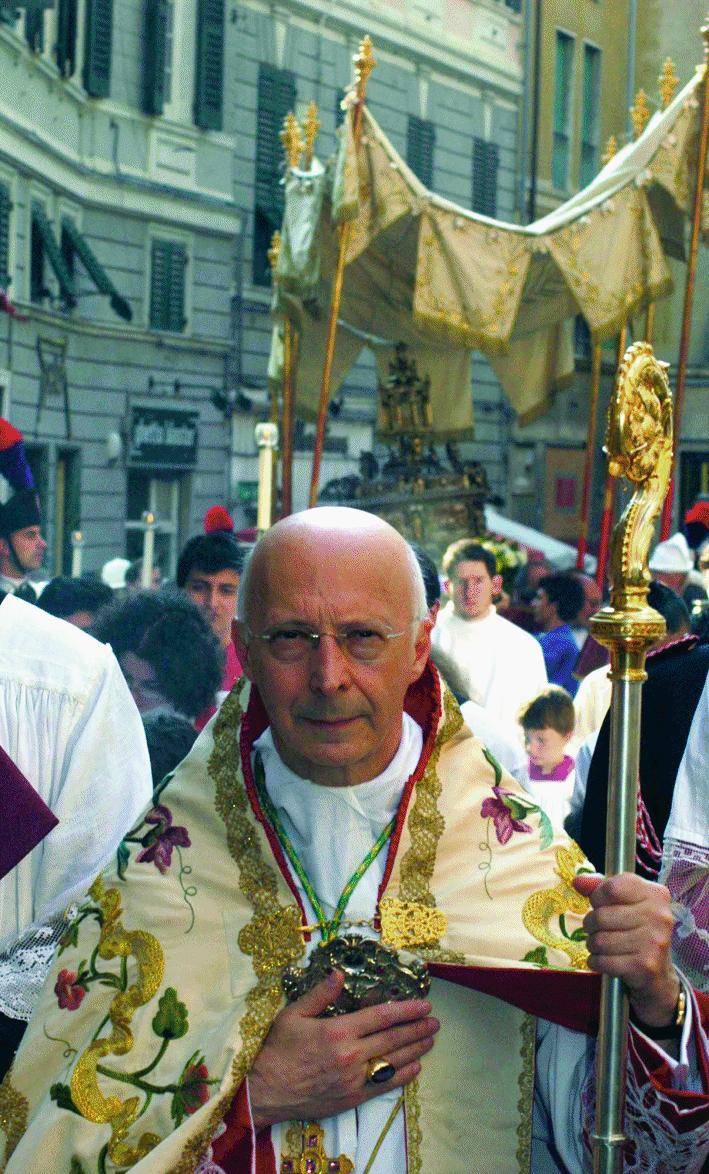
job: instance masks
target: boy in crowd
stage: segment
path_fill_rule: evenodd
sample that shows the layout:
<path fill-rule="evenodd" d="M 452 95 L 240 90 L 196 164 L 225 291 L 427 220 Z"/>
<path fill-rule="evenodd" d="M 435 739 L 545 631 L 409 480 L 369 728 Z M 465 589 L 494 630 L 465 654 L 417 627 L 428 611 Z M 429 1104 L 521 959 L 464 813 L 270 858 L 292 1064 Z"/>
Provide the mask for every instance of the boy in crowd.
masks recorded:
<path fill-rule="evenodd" d="M 564 689 L 555 685 L 550 685 L 524 706 L 518 717 L 524 731 L 525 745 L 529 756 L 528 775 L 528 789 L 548 815 L 557 833 L 563 831 L 563 822 L 568 813 L 575 780 L 574 760 L 567 751 L 574 731 L 575 712 L 571 695 Z"/>

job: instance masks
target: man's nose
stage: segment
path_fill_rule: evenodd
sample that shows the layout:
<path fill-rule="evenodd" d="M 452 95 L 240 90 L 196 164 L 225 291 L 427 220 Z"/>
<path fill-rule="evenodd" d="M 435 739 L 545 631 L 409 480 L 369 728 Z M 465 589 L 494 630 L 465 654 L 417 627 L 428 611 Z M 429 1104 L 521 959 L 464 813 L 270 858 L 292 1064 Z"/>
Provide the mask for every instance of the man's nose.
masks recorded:
<path fill-rule="evenodd" d="M 313 689 L 321 693 L 332 693 L 348 686 L 350 679 L 350 669 L 348 659 L 333 636 L 328 634 L 320 637 L 319 641 L 310 654 L 310 663 L 311 673 L 310 682 Z"/>

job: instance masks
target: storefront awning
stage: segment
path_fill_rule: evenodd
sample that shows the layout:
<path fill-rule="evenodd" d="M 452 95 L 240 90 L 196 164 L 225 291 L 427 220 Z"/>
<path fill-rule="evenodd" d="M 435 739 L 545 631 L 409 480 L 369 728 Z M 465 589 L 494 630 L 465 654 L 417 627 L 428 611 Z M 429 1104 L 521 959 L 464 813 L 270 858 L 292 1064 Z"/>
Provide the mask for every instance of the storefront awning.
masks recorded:
<path fill-rule="evenodd" d="M 117 315 L 126 321 L 132 321 L 132 311 L 126 299 L 122 297 L 91 249 L 88 243 L 76 226 L 70 219 L 66 218 L 62 220 L 62 228 L 70 242 L 73 249 L 80 259 L 86 271 L 94 283 L 99 292 L 109 297 L 111 306 Z"/>

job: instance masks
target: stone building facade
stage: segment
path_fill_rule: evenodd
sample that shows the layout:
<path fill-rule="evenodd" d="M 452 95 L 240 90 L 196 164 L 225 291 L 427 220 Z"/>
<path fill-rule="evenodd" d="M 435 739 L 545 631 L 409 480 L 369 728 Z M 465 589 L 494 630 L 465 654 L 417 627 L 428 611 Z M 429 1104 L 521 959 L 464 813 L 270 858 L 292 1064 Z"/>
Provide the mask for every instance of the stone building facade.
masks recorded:
<path fill-rule="evenodd" d="M 23 430 L 42 493 L 49 537 L 48 572 L 70 569 L 72 530 L 84 533 L 84 569 L 96 569 L 113 554 L 139 554 L 141 513 L 150 507 L 159 518 L 158 552 L 167 574 L 173 570 L 176 552 L 213 501 L 230 501 L 242 525 L 251 521 L 256 472 L 253 426 L 267 411 L 267 360 L 270 338 L 267 248 L 281 209 L 279 128 L 284 114 L 315 99 L 321 112 L 320 156 L 333 152 L 342 88 L 349 81 L 352 55 L 364 31 L 372 35 L 379 64 L 370 82 L 370 106 L 388 135 L 426 182 L 442 195 L 504 219 L 515 219 L 517 124 L 522 71 L 519 0 L 353 0 L 326 4 L 304 0 L 34 0 L 0 0 L 0 290 L 6 291 L 0 318 L 0 388 L 3 411 Z M 374 367 L 365 362 L 353 371 L 331 417 L 323 480 L 356 470 L 360 450 L 373 447 Z M 510 412 L 485 361 L 475 359 L 472 378 L 478 431 L 469 455 L 484 462 L 494 490 L 504 493 Z M 305 501 L 312 442 L 309 428 L 298 428 L 295 470 L 296 506 Z"/>

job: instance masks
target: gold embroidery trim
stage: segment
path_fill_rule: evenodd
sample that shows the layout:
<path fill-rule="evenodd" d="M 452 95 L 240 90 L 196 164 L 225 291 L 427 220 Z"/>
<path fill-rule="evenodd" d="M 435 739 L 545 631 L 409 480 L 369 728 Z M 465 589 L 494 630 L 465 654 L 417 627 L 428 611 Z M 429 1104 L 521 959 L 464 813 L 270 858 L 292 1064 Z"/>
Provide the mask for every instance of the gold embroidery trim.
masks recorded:
<path fill-rule="evenodd" d="M 384 897 L 380 903 L 381 935 L 382 943 L 396 950 L 430 946 L 436 945 L 445 933 L 447 926 L 447 918 L 442 911 L 419 903 L 402 901 L 394 897 Z"/>
<path fill-rule="evenodd" d="M 27 1128 L 29 1112 L 29 1103 L 26 1097 L 11 1085 L 11 1070 L 0 1085 L 0 1127 L 6 1138 L 5 1156 L 4 1161 L 8 1161 Z"/>
<path fill-rule="evenodd" d="M 536 1052 L 536 1018 L 530 1015 L 524 1015 L 521 1026 L 521 1044 L 520 1051 L 522 1066 L 518 1079 L 518 1086 L 520 1094 L 517 1106 L 519 1114 L 517 1132 L 518 1144 L 516 1154 L 520 1174 L 529 1174 L 531 1166 L 532 1126 Z"/>
<path fill-rule="evenodd" d="M 411 843 L 402 860 L 400 874 L 399 901 L 435 908 L 435 899 L 430 889 L 430 884 L 434 869 L 438 844 L 445 825 L 437 805 L 442 789 L 437 772 L 438 761 L 444 744 L 454 737 L 463 725 L 462 715 L 450 691 L 446 687 L 443 698 L 443 720 L 428 763 L 422 777 L 415 788 L 415 797 L 407 822 Z"/>
<path fill-rule="evenodd" d="M 214 724 L 214 747 L 208 763 L 209 774 L 215 786 L 215 807 L 225 824 L 228 848 L 239 869 L 239 887 L 254 910 L 252 919 L 239 935 L 239 944 L 244 953 L 250 954 L 257 982 L 246 998 L 246 1011 L 238 1024 L 243 1046 L 233 1060 L 227 1091 L 214 1100 L 204 1128 L 186 1141 L 179 1159 L 171 1170 L 171 1174 L 192 1174 L 207 1149 L 253 1063 L 282 1004 L 281 973 L 286 965 L 304 956 L 305 947 L 300 929 L 301 916 L 298 905 L 283 906 L 279 903 L 277 872 L 263 858 L 243 779 L 238 738 L 242 713 L 241 696 L 247 683 L 242 677 L 224 702 Z"/>
<path fill-rule="evenodd" d="M 124 1056 L 133 1049 L 134 1041 L 130 1024 L 137 1009 L 150 1001 L 160 988 L 164 973 L 164 955 L 158 940 L 151 934 L 141 931 L 126 931 L 120 920 L 121 913 L 120 896 L 117 889 L 106 889 L 100 876 L 90 888 L 89 894 L 102 911 L 104 918 L 99 939 L 98 954 L 103 959 L 135 957 L 138 968 L 137 981 L 112 999 L 108 1013 L 113 1028 L 110 1035 L 93 1041 L 78 1059 L 70 1083 L 72 1099 L 81 1116 L 92 1122 L 111 1125 L 111 1138 L 108 1144 L 108 1156 L 118 1166 L 133 1166 L 162 1140 L 156 1133 L 144 1132 L 133 1148 L 123 1141 L 139 1116 L 140 1098 L 133 1096 L 123 1101 L 117 1096 L 104 1097 L 98 1083 L 97 1064 L 108 1055 Z"/>
<path fill-rule="evenodd" d="M 422 1142 L 422 1133 L 420 1121 L 421 1109 L 420 1098 L 419 1079 L 415 1078 L 408 1084 L 404 1090 L 405 1119 L 407 1150 L 407 1174 L 421 1174 L 423 1168 L 421 1148 Z"/>
<path fill-rule="evenodd" d="M 573 888 L 572 883 L 579 865 L 585 863 L 585 856 L 577 844 L 571 842 L 568 848 L 557 848 L 555 873 L 560 879 L 560 883 L 553 888 L 533 893 L 525 902 L 522 912 L 523 923 L 531 936 L 546 946 L 562 951 L 568 956 L 573 969 L 583 970 L 587 969 L 588 950 L 584 941 L 575 941 L 551 930 L 550 922 L 570 912 L 582 916 L 591 909 L 590 902 Z"/>

